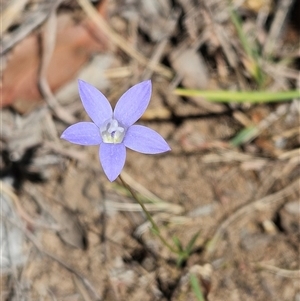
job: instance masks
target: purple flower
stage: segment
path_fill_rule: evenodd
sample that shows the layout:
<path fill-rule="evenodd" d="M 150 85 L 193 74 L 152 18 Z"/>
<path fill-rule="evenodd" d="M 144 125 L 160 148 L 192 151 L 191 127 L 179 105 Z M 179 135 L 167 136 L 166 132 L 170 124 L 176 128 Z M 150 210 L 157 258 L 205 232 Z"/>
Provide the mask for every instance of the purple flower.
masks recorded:
<path fill-rule="evenodd" d="M 124 166 L 126 157 L 126 147 L 138 152 L 148 154 L 155 154 L 165 152 L 170 150 L 169 146 L 163 138 L 158 133 L 151 129 L 140 125 L 133 125 L 142 115 L 148 106 L 151 95 L 151 80 L 142 82 L 132 87 L 122 95 L 115 107 L 114 112 L 106 97 L 98 90 L 91 85 L 79 79 L 79 93 L 85 110 L 93 122 L 80 122 L 70 126 L 62 133 L 61 138 L 73 143 L 81 145 L 100 145 L 99 154 L 100 161 L 104 171 L 110 181 L 114 181 L 117 178 Z"/>

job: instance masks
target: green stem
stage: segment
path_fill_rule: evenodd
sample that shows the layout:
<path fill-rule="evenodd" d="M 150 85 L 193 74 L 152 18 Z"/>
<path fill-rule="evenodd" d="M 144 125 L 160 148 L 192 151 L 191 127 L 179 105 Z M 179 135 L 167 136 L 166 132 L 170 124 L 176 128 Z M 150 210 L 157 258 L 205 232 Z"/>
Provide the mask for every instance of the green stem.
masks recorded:
<path fill-rule="evenodd" d="M 192 97 L 198 96 L 206 98 L 208 101 L 217 102 L 223 102 L 227 103 L 232 102 L 244 103 L 249 102 L 249 103 L 272 102 L 276 102 L 290 100 L 294 98 L 300 98 L 300 90 L 295 90 L 279 92 L 257 91 L 252 92 L 252 91 L 208 91 L 188 89 L 183 89 L 177 88 L 174 92 L 176 95 Z"/>
<path fill-rule="evenodd" d="M 122 175 L 119 175 L 119 179 L 120 179 L 124 187 L 130 192 L 132 196 L 139 204 L 146 215 L 147 218 L 151 224 L 154 230 L 156 235 L 158 236 L 161 241 L 170 251 L 174 253 L 179 254 L 180 252 L 174 248 L 166 241 L 164 237 L 162 237 L 160 232 L 159 228 L 153 219 L 143 203 L 144 202 L 141 202 L 137 195 L 131 187 L 125 182 L 121 176 Z"/>

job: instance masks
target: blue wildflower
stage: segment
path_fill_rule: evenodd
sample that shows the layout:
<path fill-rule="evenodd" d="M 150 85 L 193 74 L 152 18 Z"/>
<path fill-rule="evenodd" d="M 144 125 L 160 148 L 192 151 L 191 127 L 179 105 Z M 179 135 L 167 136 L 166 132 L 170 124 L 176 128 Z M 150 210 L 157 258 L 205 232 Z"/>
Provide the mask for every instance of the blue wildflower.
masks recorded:
<path fill-rule="evenodd" d="M 124 167 L 126 156 L 126 147 L 138 152 L 148 154 L 155 154 L 165 152 L 170 150 L 169 146 L 160 134 L 149 128 L 144 126 L 134 124 L 142 115 L 148 106 L 151 96 L 151 80 L 142 82 L 132 87 L 123 94 L 116 105 L 114 111 L 106 97 L 98 90 L 93 86 L 79 79 L 79 93 L 85 110 L 93 122 L 80 122 L 70 126 L 62 133 L 61 138 L 75 144 L 84 145 L 100 145 L 99 156 L 101 164 L 106 175 L 110 181 L 114 181 L 119 175 Z"/>

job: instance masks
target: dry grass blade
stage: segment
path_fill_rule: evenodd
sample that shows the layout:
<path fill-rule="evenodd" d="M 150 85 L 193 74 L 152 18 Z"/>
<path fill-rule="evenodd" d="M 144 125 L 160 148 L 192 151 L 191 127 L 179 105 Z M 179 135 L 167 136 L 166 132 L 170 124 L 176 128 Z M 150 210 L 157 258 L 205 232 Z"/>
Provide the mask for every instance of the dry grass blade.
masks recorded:
<path fill-rule="evenodd" d="M 13 188 L 5 184 L 4 182 L 0 181 L 0 192 L 1 194 L 5 194 L 10 197 L 14 204 L 16 210 L 20 217 L 29 224 L 38 227 L 47 229 L 58 230 L 58 226 L 54 225 L 51 225 L 45 222 L 36 220 L 27 213 L 23 207 L 21 202 L 19 198 L 15 193 L 13 190 Z"/>
<path fill-rule="evenodd" d="M 278 41 L 282 32 L 284 27 L 284 23 L 285 23 L 287 19 L 286 18 L 289 11 L 292 6 L 294 0 L 282 0 L 278 2 L 278 6 L 276 14 L 270 30 L 270 32 L 266 42 L 264 45 L 263 54 L 269 56 L 273 54 L 277 44 L 277 48 L 279 45 Z"/>
<path fill-rule="evenodd" d="M 296 190 L 299 189 L 300 178 L 297 178 L 294 182 L 285 188 L 275 193 L 262 198 L 244 206 L 231 215 L 224 221 L 223 221 L 206 247 L 206 256 L 212 254 L 215 250 L 219 241 L 225 233 L 229 225 L 230 225 L 238 219 L 244 216 L 249 216 L 249 212 L 250 213 L 256 210 L 262 209 L 262 208 L 271 204 L 275 204 L 291 194 Z"/>
<path fill-rule="evenodd" d="M 159 64 L 155 65 L 149 64 L 148 59 L 131 46 L 126 40 L 114 31 L 109 25 L 96 11 L 93 7 L 88 0 L 77 0 L 79 4 L 83 10 L 88 16 L 99 28 L 108 38 L 122 49 L 126 53 L 130 56 L 135 59 L 141 64 L 159 73 L 169 79 L 173 77 L 173 74 L 171 70 Z"/>
<path fill-rule="evenodd" d="M 278 276 L 287 278 L 300 279 L 300 270 L 289 270 L 280 268 L 270 265 L 260 262 L 261 263 L 256 263 L 255 266 L 256 266 L 260 269 L 262 269 L 270 272 Z"/>
<path fill-rule="evenodd" d="M 165 211 L 170 212 L 174 214 L 178 214 L 182 213 L 183 209 L 181 206 L 174 204 L 167 203 L 163 202 L 165 203 L 145 204 L 144 204 L 147 210 L 151 212 L 160 211 Z M 107 208 L 111 208 L 115 210 L 124 211 L 142 211 L 142 210 L 139 204 L 131 203 L 123 203 L 111 201 L 109 201 L 106 206 Z"/>
<path fill-rule="evenodd" d="M 164 202 L 163 200 L 154 194 L 134 179 L 127 173 L 123 171 L 122 174 L 122 176 L 127 183 L 135 190 L 139 193 L 153 202 L 159 202 L 157 203 Z"/>
<path fill-rule="evenodd" d="M 244 162 L 256 160 L 262 162 L 268 161 L 267 160 L 267 159 L 260 157 L 256 157 L 249 154 L 242 153 L 242 152 L 235 151 L 228 149 L 230 150 L 221 150 L 220 153 L 211 153 L 203 156 L 201 160 L 205 163 L 209 163 L 230 162 Z"/>
<path fill-rule="evenodd" d="M 52 10 L 46 24 L 45 31 L 43 37 L 43 48 L 40 67 L 39 73 L 38 84 L 41 93 L 47 102 L 49 107 L 52 109 L 59 118 L 67 123 L 71 124 L 76 122 L 76 119 L 61 107 L 57 102 L 50 88 L 49 84 L 47 80 L 47 72 L 48 68 L 55 46 L 56 35 L 57 21 L 56 14 L 56 10 L 62 1 L 63 0 L 57 0 L 55 5 Z"/>
<path fill-rule="evenodd" d="M 68 157 L 72 159 L 81 161 L 86 162 L 88 163 L 86 157 L 86 156 L 83 152 L 72 149 L 64 148 L 60 143 L 56 142 L 44 141 L 43 144 L 43 146 L 47 149 L 52 151 L 62 156 Z"/>
<path fill-rule="evenodd" d="M 87 291 L 86 287 L 83 285 L 81 281 L 79 281 L 78 276 L 77 278 L 74 274 L 73 276 L 73 280 L 84 301 L 93 301 L 90 297 L 88 292 Z"/>
<path fill-rule="evenodd" d="M 51 11 L 53 7 L 57 7 L 55 2 L 51 3 L 48 5 L 43 5 L 46 3 L 41 2 L 38 6 L 38 8 L 28 16 L 22 24 L 22 25 L 19 29 L 15 31 L 9 39 L 5 39 L 1 40 L 0 55 L 2 55 L 9 51 L 14 46 L 21 41 L 35 29 L 43 23 L 47 18 L 49 14 L 49 11 Z M 1 22 L 2 20 L 2 15 L 1 17 Z"/>
<path fill-rule="evenodd" d="M 122 66 L 124 67 L 120 67 L 112 68 L 104 70 L 104 74 L 105 78 L 112 79 L 119 78 L 123 78 L 130 77 L 133 75 L 133 71 L 131 66 Z"/>
<path fill-rule="evenodd" d="M 166 38 L 162 39 L 157 45 L 149 62 L 143 75 L 143 80 L 149 79 L 152 75 L 154 69 L 159 63 L 164 53 L 166 47 L 167 47 L 169 40 Z"/>
<path fill-rule="evenodd" d="M 260 121 L 260 122 L 256 127 L 255 126 L 251 132 L 243 142 L 244 143 L 252 141 L 257 137 L 264 131 L 281 118 L 288 113 L 289 107 L 289 106 L 284 104 L 279 106 L 278 106 L 275 112 L 271 112 L 267 117 Z"/>
<path fill-rule="evenodd" d="M 21 230 L 29 241 L 42 253 L 59 264 L 67 270 L 72 273 L 81 280 L 84 284 L 93 294 L 96 300 L 102 300 L 97 292 L 97 291 L 85 276 L 84 276 L 78 271 L 74 268 L 69 265 L 55 255 L 49 252 L 43 248 L 43 247 L 33 234 L 23 227 L 14 221 L 6 217 L 7 216 L 0 215 L 1 217 L 13 225 Z"/>
<path fill-rule="evenodd" d="M 6 9 L 2 12 L 0 17 L 1 19 L 0 35 L 1 35 L 12 25 L 15 20 L 22 12 L 28 1 L 29 0 L 15 0 L 11 2 Z"/>
<path fill-rule="evenodd" d="M 290 138 L 292 137 L 300 134 L 300 129 L 297 125 L 297 127 L 292 128 L 284 131 L 279 134 L 278 134 L 273 137 L 272 138 L 273 141 L 276 141 L 277 139 L 284 138 Z"/>
<path fill-rule="evenodd" d="M 283 153 L 278 156 L 278 157 L 280 160 L 284 160 L 289 159 L 295 157 L 300 158 L 300 148 L 299 148 L 289 151 Z"/>
<path fill-rule="evenodd" d="M 238 60 L 233 48 L 229 41 L 230 41 L 230 39 L 227 34 L 223 25 L 219 23 L 219 22 L 214 14 L 214 10 L 212 9 L 212 5 L 211 1 L 210 1 L 205 0 L 204 3 L 205 9 L 206 7 L 207 16 L 213 29 L 213 34 L 215 35 L 219 42 L 230 65 L 233 69 L 238 70 L 237 68 L 238 64 Z"/>

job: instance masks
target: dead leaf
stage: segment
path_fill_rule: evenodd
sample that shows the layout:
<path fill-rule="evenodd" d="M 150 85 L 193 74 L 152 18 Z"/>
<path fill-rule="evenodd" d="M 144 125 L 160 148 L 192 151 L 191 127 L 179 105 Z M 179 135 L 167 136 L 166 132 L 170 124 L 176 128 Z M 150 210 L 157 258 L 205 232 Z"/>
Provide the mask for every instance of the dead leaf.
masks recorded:
<path fill-rule="evenodd" d="M 92 22 L 86 19 L 76 24 L 71 13 L 65 13 L 58 16 L 56 43 L 47 74 L 47 79 L 52 91 L 55 91 L 74 77 L 81 67 L 89 60 L 93 53 L 100 52 L 106 49 L 108 45 L 108 40 L 99 31 Z M 33 32 L 32 34 L 19 43 L 12 51 L 3 74 L 2 84 L 0 88 L 0 93 L 2 97 L 1 107 L 6 106 L 20 101 L 26 103 L 35 102 L 42 99 L 37 86 L 38 70 L 40 64 L 38 34 Z M 98 9 L 99 13 L 104 15 L 106 10 L 106 1 L 102 1 Z M 42 26 L 41 32 L 44 30 Z"/>

